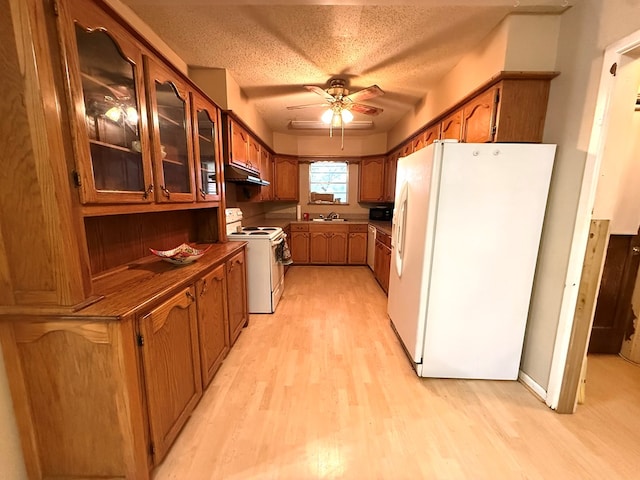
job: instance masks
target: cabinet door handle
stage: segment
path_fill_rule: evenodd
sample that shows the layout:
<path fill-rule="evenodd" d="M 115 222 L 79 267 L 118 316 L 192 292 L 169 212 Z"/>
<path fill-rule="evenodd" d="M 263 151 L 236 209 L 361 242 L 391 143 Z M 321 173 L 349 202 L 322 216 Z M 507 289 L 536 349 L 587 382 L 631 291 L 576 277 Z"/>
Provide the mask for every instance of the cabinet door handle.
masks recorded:
<path fill-rule="evenodd" d="M 186 291 L 185 294 L 188 299 L 193 302 L 195 300 L 193 296 L 190 291 Z"/>
<path fill-rule="evenodd" d="M 205 193 L 204 189 L 200 188 L 200 193 L 202 198 L 205 199 L 206 199 L 206 191 Z"/>
<path fill-rule="evenodd" d="M 162 184 L 161 189 L 166 198 L 169 199 L 170 197 L 170 191 L 163 185 Z"/>
<path fill-rule="evenodd" d="M 206 293 L 208 289 L 208 283 L 206 279 L 202 281 L 204 282 L 203 283 L 202 288 L 200 292 L 200 297 L 203 297 Z"/>
<path fill-rule="evenodd" d="M 150 195 L 153 191 L 154 187 L 153 184 L 150 184 L 146 190 L 143 193 L 142 197 L 146 200 Z"/>

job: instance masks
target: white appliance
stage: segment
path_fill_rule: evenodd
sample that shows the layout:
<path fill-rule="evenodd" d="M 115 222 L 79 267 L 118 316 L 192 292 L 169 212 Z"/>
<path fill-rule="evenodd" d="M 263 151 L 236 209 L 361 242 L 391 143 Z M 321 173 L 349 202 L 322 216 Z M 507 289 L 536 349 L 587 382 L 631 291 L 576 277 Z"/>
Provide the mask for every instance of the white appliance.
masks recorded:
<path fill-rule="evenodd" d="M 377 231 L 375 227 L 371 225 L 368 225 L 367 251 L 367 263 L 370 269 L 374 271 L 375 251 L 375 247 L 376 235 Z"/>
<path fill-rule="evenodd" d="M 515 380 L 518 374 L 534 274 L 556 146 L 537 144 L 469 144 L 444 141 L 433 144 L 398 161 L 395 205 L 392 229 L 392 255 L 388 297 L 388 313 L 392 324 L 419 376 L 426 377 Z"/>
<path fill-rule="evenodd" d="M 250 313 L 273 313 L 284 291 L 284 265 L 278 261 L 276 250 L 285 240 L 286 236 L 281 227 L 242 227 L 242 211 L 237 208 L 229 208 L 225 210 L 227 236 L 229 241 L 247 241 L 246 253 L 248 309 Z"/>

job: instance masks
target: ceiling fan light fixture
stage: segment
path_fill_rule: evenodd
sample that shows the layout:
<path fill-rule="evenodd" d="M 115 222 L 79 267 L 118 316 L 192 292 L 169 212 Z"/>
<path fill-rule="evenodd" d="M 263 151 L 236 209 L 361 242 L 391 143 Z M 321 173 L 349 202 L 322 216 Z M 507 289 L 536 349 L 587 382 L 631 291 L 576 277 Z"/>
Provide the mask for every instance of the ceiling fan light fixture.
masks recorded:
<path fill-rule="evenodd" d="M 333 109 L 329 108 L 323 114 L 321 118 L 322 122 L 328 125 L 332 123 L 332 121 L 334 114 Z"/>
<path fill-rule="evenodd" d="M 348 110 L 344 109 L 342 109 L 340 113 L 341 115 L 342 122 L 346 123 L 350 123 L 354 118 L 353 114 Z"/>

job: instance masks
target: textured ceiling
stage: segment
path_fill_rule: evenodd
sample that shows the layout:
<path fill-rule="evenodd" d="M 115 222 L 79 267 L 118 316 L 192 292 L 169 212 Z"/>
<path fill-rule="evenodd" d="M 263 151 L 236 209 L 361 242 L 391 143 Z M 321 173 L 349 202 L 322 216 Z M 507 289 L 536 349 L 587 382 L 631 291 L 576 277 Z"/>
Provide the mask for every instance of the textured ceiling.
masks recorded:
<path fill-rule="evenodd" d="M 560 12 L 568 6 L 566 0 L 465 0 L 382 1 L 270 0 L 239 1 L 193 0 L 122 0 L 191 66 L 226 68 L 273 131 L 293 133 L 288 128 L 290 120 L 318 120 L 323 111 L 322 107 L 287 111 L 287 106 L 322 103 L 321 97 L 304 89 L 304 85 L 327 87 L 330 78 L 344 78 L 351 93 L 377 83 L 386 95 L 362 102 L 385 110 L 376 118 L 356 113 L 355 120 L 374 120 L 375 131 L 388 131 L 445 74 L 507 15 L 513 12 Z"/>

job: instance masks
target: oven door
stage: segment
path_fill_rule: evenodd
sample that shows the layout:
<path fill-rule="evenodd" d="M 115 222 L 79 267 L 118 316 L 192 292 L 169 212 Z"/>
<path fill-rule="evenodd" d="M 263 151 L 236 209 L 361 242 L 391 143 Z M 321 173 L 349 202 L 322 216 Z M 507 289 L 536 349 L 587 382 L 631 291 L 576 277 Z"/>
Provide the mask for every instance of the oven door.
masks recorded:
<path fill-rule="evenodd" d="M 272 301 L 272 308 L 274 311 L 283 293 L 284 287 L 284 265 L 278 261 L 276 253 L 278 247 L 285 241 L 286 236 L 283 232 L 271 241 L 271 279 Z"/>

